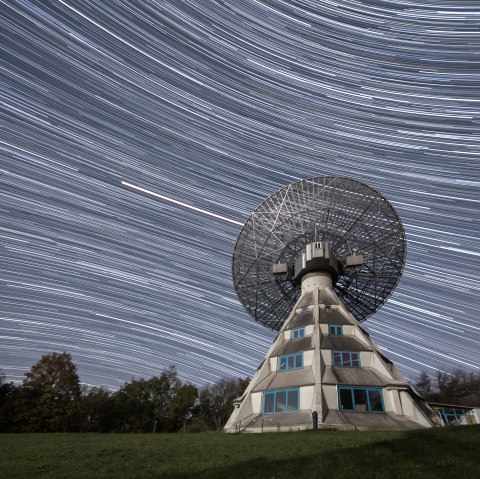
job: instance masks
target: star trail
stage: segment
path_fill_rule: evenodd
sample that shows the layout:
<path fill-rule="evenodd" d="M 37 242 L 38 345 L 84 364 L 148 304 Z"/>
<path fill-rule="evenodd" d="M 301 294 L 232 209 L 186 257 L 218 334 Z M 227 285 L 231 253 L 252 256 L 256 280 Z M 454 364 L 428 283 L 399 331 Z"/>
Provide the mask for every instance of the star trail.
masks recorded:
<path fill-rule="evenodd" d="M 252 320 L 235 295 L 231 274 L 232 252 L 241 226 L 262 200 L 291 182 L 314 176 L 337 175 L 358 179 L 383 193 L 399 213 L 407 233 L 408 251 L 404 275 L 390 300 L 363 325 L 408 378 L 415 380 L 420 371 L 480 370 L 479 272 L 480 266 L 480 156 L 480 9 L 477 1 L 257 0 L 228 1 L 214 0 L 91 0 L 1 1 L 1 38 L 0 283 L 0 366 L 9 381 L 21 381 L 24 373 L 43 353 L 70 351 L 83 383 L 117 388 L 132 377 L 150 377 L 174 363 L 182 380 L 201 385 L 228 376 L 252 376 L 275 335 Z"/>

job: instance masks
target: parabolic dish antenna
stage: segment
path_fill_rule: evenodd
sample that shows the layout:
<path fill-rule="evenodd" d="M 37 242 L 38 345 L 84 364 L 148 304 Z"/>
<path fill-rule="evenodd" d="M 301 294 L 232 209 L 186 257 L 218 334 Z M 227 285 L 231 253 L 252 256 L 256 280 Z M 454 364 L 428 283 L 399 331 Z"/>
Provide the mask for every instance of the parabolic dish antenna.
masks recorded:
<path fill-rule="evenodd" d="M 240 233 L 235 246 L 232 266 L 235 289 L 243 305 L 255 320 L 269 329 L 279 330 L 301 294 L 301 286 L 290 269 L 305 251 L 306 245 L 317 242 L 328 243 L 330 254 L 338 260 L 339 270 L 333 276 L 334 291 L 357 320 L 362 322 L 375 312 L 388 298 L 397 284 L 402 273 L 406 254 L 405 232 L 398 214 L 384 196 L 369 186 L 358 181 L 342 177 L 322 176 L 295 182 L 281 189 L 263 201 L 247 220 Z M 274 274 L 274 264 L 289 266 L 284 274 Z"/>

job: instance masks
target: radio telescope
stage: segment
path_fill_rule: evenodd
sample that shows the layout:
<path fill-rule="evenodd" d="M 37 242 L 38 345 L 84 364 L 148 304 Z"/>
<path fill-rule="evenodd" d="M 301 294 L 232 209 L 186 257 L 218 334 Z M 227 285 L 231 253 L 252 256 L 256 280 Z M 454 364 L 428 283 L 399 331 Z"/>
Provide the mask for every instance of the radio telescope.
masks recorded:
<path fill-rule="evenodd" d="M 403 271 L 406 253 L 405 233 L 400 218 L 386 198 L 374 189 L 358 181 L 342 177 L 320 176 L 293 183 L 281 189 L 263 201 L 247 220 L 238 237 L 233 254 L 233 280 L 238 296 L 250 315 L 262 325 L 279 333 L 242 397 L 235 401 L 234 410 L 225 427 L 226 432 L 294 430 L 312 428 L 408 428 L 431 427 L 433 412 L 359 325 L 385 303 L 397 284 Z"/>
<path fill-rule="evenodd" d="M 332 255 L 338 260 L 338 272 L 334 272 L 334 292 L 359 322 L 363 321 L 373 314 L 388 298 L 397 284 L 402 273 L 406 254 L 405 234 L 400 218 L 385 197 L 372 188 L 358 181 L 341 177 L 321 176 L 296 182 L 284 187 L 263 201 L 247 220 L 238 237 L 233 256 L 233 281 L 239 298 L 251 316 L 261 324 L 272 330 L 279 330 L 299 297 L 301 289 L 299 281 L 294 281 L 290 267 L 310 243 L 326 242 Z M 285 264 L 284 274 L 274 274 L 273 263 Z"/>

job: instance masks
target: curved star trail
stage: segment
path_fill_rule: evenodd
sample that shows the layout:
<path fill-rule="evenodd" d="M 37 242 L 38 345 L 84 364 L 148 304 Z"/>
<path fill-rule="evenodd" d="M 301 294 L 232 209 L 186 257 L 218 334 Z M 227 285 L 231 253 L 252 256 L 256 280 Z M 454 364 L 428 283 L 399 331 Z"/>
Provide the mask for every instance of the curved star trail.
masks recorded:
<path fill-rule="evenodd" d="M 480 98 L 480 10 L 476 1 L 256 0 L 231 1 L 99 1 L 94 0 L 20 1 L 2 1 L 2 87 L 0 189 L 0 365 L 9 380 L 17 381 L 43 353 L 66 350 L 72 354 L 84 383 L 115 388 L 132 377 L 150 377 L 174 363 L 182 379 L 199 385 L 226 376 L 252 376 L 274 336 L 250 319 L 235 296 L 231 278 L 231 257 L 240 226 L 263 199 L 292 181 L 321 174 L 354 177 L 380 191 L 392 202 L 405 224 L 409 253 L 403 278 L 389 302 L 365 324 L 377 343 L 411 380 L 422 370 L 480 369 L 479 272 Z"/>

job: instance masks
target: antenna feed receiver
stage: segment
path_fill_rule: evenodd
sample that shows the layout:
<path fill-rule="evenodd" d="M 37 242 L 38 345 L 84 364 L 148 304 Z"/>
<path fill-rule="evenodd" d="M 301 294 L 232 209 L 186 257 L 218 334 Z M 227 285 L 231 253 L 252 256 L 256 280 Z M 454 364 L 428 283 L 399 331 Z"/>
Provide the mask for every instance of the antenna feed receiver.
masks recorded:
<path fill-rule="evenodd" d="M 344 267 L 356 267 L 361 266 L 364 264 L 364 260 L 363 255 L 362 255 L 355 252 L 351 254 L 343 256 L 339 259 Z"/>
<path fill-rule="evenodd" d="M 320 241 L 307 244 L 303 253 L 296 259 L 294 263 L 287 263 L 283 262 L 273 263 L 272 268 L 273 275 L 278 278 L 286 278 L 292 281 L 294 285 L 299 285 L 303 276 L 308 273 L 313 272 L 328 272 L 332 277 L 333 285 L 337 282 L 339 275 L 342 271 L 342 265 L 330 250 L 328 243 L 324 241 Z"/>

